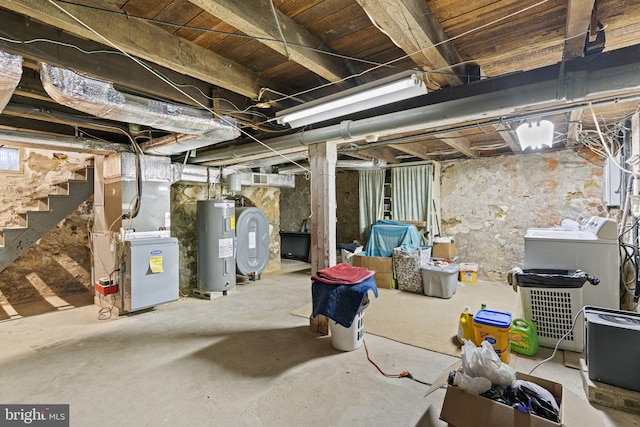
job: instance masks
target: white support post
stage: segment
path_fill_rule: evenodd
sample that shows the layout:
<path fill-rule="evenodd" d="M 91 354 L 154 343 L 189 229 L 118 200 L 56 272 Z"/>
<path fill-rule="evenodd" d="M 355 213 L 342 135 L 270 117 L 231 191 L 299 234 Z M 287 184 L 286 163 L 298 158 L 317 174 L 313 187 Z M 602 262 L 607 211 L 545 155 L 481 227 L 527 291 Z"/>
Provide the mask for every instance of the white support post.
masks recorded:
<path fill-rule="evenodd" d="M 337 143 L 331 142 L 314 144 L 309 146 L 309 158 L 311 170 L 311 264 L 312 274 L 322 269 L 336 265 L 336 203 L 335 180 L 335 169 L 337 157 Z M 328 334 L 328 319 L 321 315 L 314 318 L 310 317 L 310 324 L 311 328 L 321 333 Z"/>

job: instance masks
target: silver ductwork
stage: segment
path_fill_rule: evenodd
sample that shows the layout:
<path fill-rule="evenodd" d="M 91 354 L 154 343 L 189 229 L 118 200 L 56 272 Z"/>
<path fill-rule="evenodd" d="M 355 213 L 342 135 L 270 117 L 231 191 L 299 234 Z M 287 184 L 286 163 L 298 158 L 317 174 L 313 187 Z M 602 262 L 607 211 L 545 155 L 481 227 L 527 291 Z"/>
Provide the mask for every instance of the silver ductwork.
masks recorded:
<path fill-rule="evenodd" d="M 4 52 L 0 50 L 0 113 L 3 111 L 11 98 L 22 76 L 22 57 Z"/>
<path fill-rule="evenodd" d="M 153 154 L 169 155 L 238 138 L 240 132 L 235 119 L 225 117 L 220 120 L 214 119 L 210 113 L 195 108 L 158 101 L 123 93 L 115 89 L 112 83 L 81 75 L 70 70 L 57 67 L 44 63 L 40 63 L 40 76 L 44 88 L 51 98 L 61 104 L 101 118 L 147 126 L 166 131 L 199 136 L 195 142 L 179 144 L 177 140 L 153 144 Z M 165 147 L 172 144 L 172 148 Z"/>
<path fill-rule="evenodd" d="M 372 159 L 370 160 L 337 160 L 335 166 L 336 170 L 366 170 L 386 168 L 387 166 L 387 162 L 380 159 Z M 310 167 L 308 163 L 306 163 L 299 165 L 292 164 L 278 168 L 278 174 L 297 174 L 306 173 L 308 169 L 303 169 Z"/>
<path fill-rule="evenodd" d="M 8 130 L 0 130 L 0 144 L 6 144 L 13 147 L 19 147 L 69 151 L 83 153 L 108 154 L 118 152 L 129 152 L 130 150 L 128 146 L 87 138 L 66 136 L 58 136 L 36 133 L 24 132 Z"/>
<path fill-rule="evenodd" d="M 145 154 L 149 154 L 167 156 L 173 155 L 216 144 L 217 143 L 234 139 L 240 134 L 238 129 L 236 120 L 225 116 L 221 119 L 227 122 L 228 126 L 220 126 L 201 135 L 187 135 L 183 134 L 175 135 L 169 135 L 151 140 L 140 144 L 140 147 Z"/>
<path fill-rule="evenodd" d="M 336 160 L 336 168 L 339 169 L 359 170 L 364 169 L 378 169 L 387 167 L 387 161 L 380 159 L 373 159 L 369 160 Z"/>
<path fill-rule="evenodd" d="M 224 169 L 178 163 L 171 163 L 171 183 L 174 184 L 220 184 L 221 177 L 229 187 L 229 176 L 236 175 L 234 185 L 238 185 L 237 178 L 239 176 L 239 185 L 244 186 L 279 187 L 295 188 L 295 178 L 291 175 L 266 174 L 258 173 L 242 173 L 233 169 L 225 168 Z"/>

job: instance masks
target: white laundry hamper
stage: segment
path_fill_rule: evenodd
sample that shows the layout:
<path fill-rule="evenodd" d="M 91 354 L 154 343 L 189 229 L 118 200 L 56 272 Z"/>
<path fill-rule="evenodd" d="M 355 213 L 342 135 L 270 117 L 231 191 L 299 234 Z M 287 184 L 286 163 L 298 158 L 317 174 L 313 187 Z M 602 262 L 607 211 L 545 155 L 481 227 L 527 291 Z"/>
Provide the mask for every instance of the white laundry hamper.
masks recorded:
<path fill-rule="evenodd" d="M 354 351 L 362 345 L 364 336 L 364 310 L 368 304 L 368 303 L 360 307 L 350 327 L 345 327 L 330 319 L 331 344 L 336 350 L 345 351 Z"/>

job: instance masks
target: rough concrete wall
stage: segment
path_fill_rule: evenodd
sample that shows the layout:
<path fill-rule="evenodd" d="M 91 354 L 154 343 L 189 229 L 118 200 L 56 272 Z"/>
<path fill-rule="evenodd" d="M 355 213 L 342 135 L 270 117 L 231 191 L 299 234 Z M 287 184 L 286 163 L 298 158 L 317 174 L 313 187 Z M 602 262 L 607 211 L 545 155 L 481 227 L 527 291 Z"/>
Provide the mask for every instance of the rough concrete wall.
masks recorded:
<path fill-rule="evenodd" d="M 336 199 L 337 207 L 336 211 L 337 221 L 336 227 L 337 243 L 351 243 L 359 238 L 359 175 L 357 171 L 338 171 L 336 174 Z"/>
<path fill-rule="evenodd" d="M 304 175 L 295 175 L 295 188 L 282 188 L 280 194 L 280 230 L 288 232 L 301 232 L 304 221 L 310 217 L 310 205 L 309 201 L 310 193 L 310 180 L 306 179 Z"/>
<path fill-rule="evenodd" d="M 522 267 L 524 260 L 524 234 L 528 228 L 557 226 L 565 218 L 580 220 L 593 216 L 606 216 L 602 198 L 602 161 L 593 155 L 583 158 L 569 150 L 539 154 L 524 154 L 442 163 L 441 190 L 443 235 L 454 236 L 460 262 L 478 262 L 480 269 L 477 277 L 487 280 L 504 282 L 508 271 L 515 267 Z"/>
<path fill-rule="evenodd" d="M 179 264 L 180 290 L 189 294 L 189 290 L 197 287 L 197 253 L 198 249 L 197 234 L 197 201 L 216 197 L 203 185 L 186 185 L 181 184 L 172 186 L 171 234 L 177 238 L 179 243 Z M 235 196 L 245 201 L 245 206 L 254 206 L 262 210 L 268 218 L 270 237 L 269 260 L 265 268 L 264 273 L 280 270 L 280 212 L 279 201 L 280 189 L 263 187 L 243 187 L 241 193 Z"/>
<path fill-rule="evenodd" d="M 24 315 L 56 309 L 43 301 L 43 297 L 36 286 L 48 296 L 56 295 L 73 305 L 89 303 L 91 299 L 80 301 L 75 297 L 87 293 L 90 282 L 91 261 L 88 234 L 92 219 L 93 198 L 91 198 L 44 236 L 0 274 L 0 303 L 6 302 L 17 307 L 19 313 L 22 309 L 21 304 L 32 303 L 29 308 L 25 307 Z M 0 195 L 0 227 L 19 226 L 18 213 L 37 209 L 38 204 L 36 198 L 52 194 L 51 188 L 53 184 L 65 181 L 73 176 L 72 171 L 88 164 L 90 156 L 85 154 L 23 149 L 23 170 L 19 172 L 0 172 L 4 190 Z"/>

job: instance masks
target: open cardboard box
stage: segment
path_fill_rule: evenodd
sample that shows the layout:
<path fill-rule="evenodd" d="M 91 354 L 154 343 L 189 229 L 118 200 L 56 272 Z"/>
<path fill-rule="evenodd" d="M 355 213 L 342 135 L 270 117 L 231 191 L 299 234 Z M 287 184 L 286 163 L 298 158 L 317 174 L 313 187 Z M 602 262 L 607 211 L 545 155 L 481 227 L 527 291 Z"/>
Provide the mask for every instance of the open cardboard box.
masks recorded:
<path fill-rule="evenodd" d="M 377 287 L 380 288 L 397 289 L 396 280 L 393 274 L 393 269 L 392 258 L 390 257 L 367 256 L 360 254 L 354 254 L 353 258 L 353 266 L 362 267 L 376 271 L 375 278 Z"/>
<path fill-rule="evenodd" d="M 549 390 L 559 404 L 560 410 L 560 423 L 554 422 L 534 415 L 521 412 L 509 406 L 484 397 L 468 393 L 454 386 L 447 386 L 444 401 L 440 415 L 440 419 L 455 427 L 493 426 L 508 427 L 581 427 L 585 426 L 596 427 L 605 427 L 603 416 L 586 401 L 558 383 L 540 378 L 517 372 L 517 378 L 522 380 L 531 381 Z M 461 362 L 457 362 L 440 375 L 429 389 L 427 395 L 447 384 L 448 373 L 458 368 Z"/>

